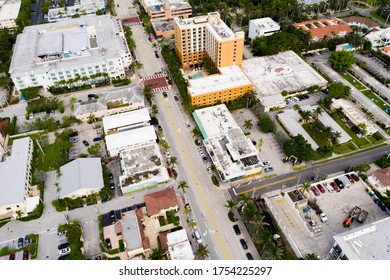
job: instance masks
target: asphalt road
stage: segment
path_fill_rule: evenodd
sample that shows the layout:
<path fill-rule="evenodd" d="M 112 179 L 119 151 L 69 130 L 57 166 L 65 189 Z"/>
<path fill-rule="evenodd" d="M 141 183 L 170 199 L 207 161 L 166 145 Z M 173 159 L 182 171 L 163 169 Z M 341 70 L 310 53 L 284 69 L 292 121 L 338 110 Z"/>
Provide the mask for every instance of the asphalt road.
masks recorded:
<path fill-rule="evenodd" d="M 268 179 L 259 181 L 249 182 L 249 184 L 233 187 L 229 190 L 232 199 L 236 200 L 238 195 L 245 193 L 249 193 L 250 195 L 259 196 L 263 193 L 297 185 L 298 181 L 300 183 L 311 180 L 308 178 L 315 176 L 316 174 L 321 175 L 323 174 L 328 175 L 344 171 L 350 167 L 365 163 L 370 163 L 375 161 L 381 156 L 390 152 L 390 145 L 388 145 L 377 149 L 354 155 L 325 163 L 316 165 L 301 171 L 292 172 L 287 174 L 280 175 L 271 179 Z"/>

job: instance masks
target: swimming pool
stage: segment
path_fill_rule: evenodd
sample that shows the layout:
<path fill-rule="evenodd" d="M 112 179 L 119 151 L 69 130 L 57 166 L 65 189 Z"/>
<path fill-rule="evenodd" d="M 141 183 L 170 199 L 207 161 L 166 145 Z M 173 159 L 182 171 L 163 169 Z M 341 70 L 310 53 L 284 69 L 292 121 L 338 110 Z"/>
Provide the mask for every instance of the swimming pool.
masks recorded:
<path fill-rule="evenodd" d="M 194 79 L 203 77 L 203 74 L 199 72 L 199 73 L 194 74 L 192 77 L 193 79 L 194 77 Z"/>
<path fill-rule="evenodd" d="M 347 45 L 342 47 L 344 50 L 350 50 L 354 48 L 354 47 L 350 45 Z"/>

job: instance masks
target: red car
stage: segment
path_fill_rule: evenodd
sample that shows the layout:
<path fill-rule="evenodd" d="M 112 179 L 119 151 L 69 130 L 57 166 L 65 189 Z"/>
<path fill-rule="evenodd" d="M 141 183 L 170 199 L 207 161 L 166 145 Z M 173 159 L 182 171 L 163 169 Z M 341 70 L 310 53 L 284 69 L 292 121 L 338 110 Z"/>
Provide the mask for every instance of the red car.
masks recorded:
<path fill-rule="evenodd" d="M 321 193 L 325 193 L 325 191 L 324 187 L 320 184 L 318 184 L 317 187 L 320 191 Z"/>
<path fill-rule="evenodd" d="M 9 256 L 9 260 L 15 260 L 15 254 L 13 253 L 12 252 Z"/>
<path fill-rule="evenodd" d="M 359 177 L 357 175 L 353 174 L 351 174 L 351 177 L 355 180 L 353 181 L 357 181 L 355 182 L 359 181 Z"/>
<path fill-rule="evenodd" d="M 339 192 L 340 190 L 336 183 L 334 182 L 330 182 L 330 184 L 334 190 L 334 191 Z"/>
<path fill-rule="evenodd" d="M 348 174 L 346 174 L 346 176 L 351 183 L 352 184 L 356 183 L 355 182 L 352 177 Z"/>
<path fill-rule="evenodd" d="M 23 260 L 28 260 L 29 259 L 29 255 L 28 250 L 24 250 L 23 253 Z"/>
<path fill-rule="evenodd" d="M 312 186 L 311 189 L 315 195 L 315 196 L 319 196 L 320 195 L 320 191 L 314 186 Z"/>

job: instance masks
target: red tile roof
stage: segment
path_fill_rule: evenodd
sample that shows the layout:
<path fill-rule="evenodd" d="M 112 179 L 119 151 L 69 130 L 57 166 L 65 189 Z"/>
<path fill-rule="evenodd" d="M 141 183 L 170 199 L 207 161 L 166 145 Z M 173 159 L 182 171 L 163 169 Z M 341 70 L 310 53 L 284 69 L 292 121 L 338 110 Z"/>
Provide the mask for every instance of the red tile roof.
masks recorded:
<path fill-rule="evenodd" d="M 4 133 L 3 127 L 8 124 L 9 121 L 7 120 L 3 120 L 1 121 L 0 122 L 0 133 L 4 138 L 6 134 L 5 131 Z"/>
<path fill-rule="evenodd" d="M 352 23 L 356 22 L 359 23 L 364 24 L 371 28 L 378 27 L 379 25 L 378 23 L 368 18 L 357 16 L 352 16 L 348 17 L 342 18 L 342 21 L 346 23 Z"/>
<path fill-rule="evenodd" d="M 384 187 L 390 186 L 390 167 L 387 168 L 378 170 L 373 173 L 373 174 L 381 183 Z"/>
<path fill-rule="evenodd" d="M 317 38 L 319 39 L 325 36 L 331 37 L 333 32 L 334 33 L 339 36 L 341 32 L 345 32 L 347 34 L 353 31 L 352 30 L 347 24 L 342 24 L 344 23 L 339 24 L 340 20 L 337 18 L 331 18 L 329 19 L 322 19 L 302 22 L 293 24 L 294 27 L 302 29 L 302 30 L 310 32 L 312 38 Z M 310 27 L 305 26 L 310 24 Z M 317 23 L 317 25 L 314 24 Z"/>
<path fill-rule="evenodd" d="M 171 232 L 170 231 L 166 231 L 164 232 L 163 232 L 159 234 L 159 238 L 161 246 L 161 248 L 165 250 L 166 252 L 168 249 L 168 245 L 167 234 Z"/>
<path fill-rule="evenodd" d="M 174 207 L 178 205 L 178 200 L 177 200 L 174 188 L 168 188 L 168 189 L 157 192 L 151 194 L 145 195 L 144 199 L 145 197 L 146 208 L 149 215 L 154 215 L 160 213 L 161 210 L 167 209 L 171 207 Z"/>

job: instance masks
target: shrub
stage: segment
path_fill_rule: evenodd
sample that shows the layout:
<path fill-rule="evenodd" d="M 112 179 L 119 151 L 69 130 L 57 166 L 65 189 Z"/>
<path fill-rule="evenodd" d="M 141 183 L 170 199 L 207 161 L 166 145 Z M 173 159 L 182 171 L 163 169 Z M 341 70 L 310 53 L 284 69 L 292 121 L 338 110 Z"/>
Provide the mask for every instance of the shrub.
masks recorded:
<path fill-rule="evenodd" d="M 262 131 L 266 133 L 273 132 L 275 132 L 276 128 L 276 126 L 271 118 L 268 114 L 264 114 L 260 119 L 258 123 L 259 126 Z"/>
<path fill-rule="evenodd" d="M 219 187 L 220 185 L 219 181 L 215 175 L 212 175 L 211 177 L 212 181 L 215 186 Z"/>

